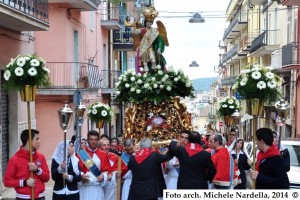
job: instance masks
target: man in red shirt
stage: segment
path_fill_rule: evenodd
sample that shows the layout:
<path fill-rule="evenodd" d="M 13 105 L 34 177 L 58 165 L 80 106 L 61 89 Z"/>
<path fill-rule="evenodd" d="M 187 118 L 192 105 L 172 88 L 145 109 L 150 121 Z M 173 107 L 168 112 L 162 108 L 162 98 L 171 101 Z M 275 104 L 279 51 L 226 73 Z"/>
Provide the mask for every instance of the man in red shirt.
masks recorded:
<path fill-rule="evenodd" d="M 4 186 L 9 187 L 14 187 L 16 191 L 16 200 L 31 199 L 32 193 L 32 188 L 34 188 L 34 198 L 40 200 L 45 200 L 45 183 L 49 181 L 50 177 L 49 169 L 46 161 L 45 156 L 37 151 L 40 145 L 39 135 L 39 131 L 33 129 L 31 130 L 32 138 L 33 162 L 30 162 L 29 141 L 29 130 L 27 129 L 22 132 L 20 137 L 22 144 L 19 151 L 9 160 L 6 171 L 4 177 Z M 33 171 L 33 178 L 31 178 L 31 171 Z"/>

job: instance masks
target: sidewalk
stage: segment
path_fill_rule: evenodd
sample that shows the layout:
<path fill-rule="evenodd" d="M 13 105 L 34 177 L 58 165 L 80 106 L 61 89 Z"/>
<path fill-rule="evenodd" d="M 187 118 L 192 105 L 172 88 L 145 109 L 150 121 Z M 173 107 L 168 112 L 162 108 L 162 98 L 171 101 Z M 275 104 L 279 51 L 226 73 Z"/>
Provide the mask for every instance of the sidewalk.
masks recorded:
<path fill-rule="evenodd" d="M 14 200 L 16 197 L 16 193 L 14 189 L 15 188 L 9 188 L 3 192 L 2 193 L 0 197 L 1 200 Z M 47 184 L 46 187 L 45 194 L 45 198 L 46 200 L 50 200 L 52 199 L 53 185 L 51 185 Z"/>

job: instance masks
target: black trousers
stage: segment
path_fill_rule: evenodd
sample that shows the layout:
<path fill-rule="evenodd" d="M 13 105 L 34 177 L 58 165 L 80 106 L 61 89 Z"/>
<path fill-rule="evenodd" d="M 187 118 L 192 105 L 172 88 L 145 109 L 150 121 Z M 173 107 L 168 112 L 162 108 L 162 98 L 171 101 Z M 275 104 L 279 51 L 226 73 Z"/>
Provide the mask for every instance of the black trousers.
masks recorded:
<path fill-rule="evenodd" d="M 40 197 L 42 198 L 35 198 L 35 200 L 45 200 L 45 197 Z M 18 200 L 28 200 L 30 199 L 17 198 L 15 199 Z"/>

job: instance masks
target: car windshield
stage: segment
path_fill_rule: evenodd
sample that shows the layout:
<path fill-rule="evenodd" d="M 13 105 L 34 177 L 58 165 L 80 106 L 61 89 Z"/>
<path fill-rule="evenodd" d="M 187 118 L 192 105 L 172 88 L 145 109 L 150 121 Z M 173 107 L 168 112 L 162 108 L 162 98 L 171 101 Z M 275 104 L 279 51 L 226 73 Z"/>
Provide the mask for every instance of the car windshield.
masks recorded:
<path fill-rule="evenodd" d="M 300 166 L 299 164 L 300 158 L 300 146 L 298 145 L 289 145 L 285 144 L 284 147 L 288 149 L 290 156 L 290 165 L 293 166 Z"/>

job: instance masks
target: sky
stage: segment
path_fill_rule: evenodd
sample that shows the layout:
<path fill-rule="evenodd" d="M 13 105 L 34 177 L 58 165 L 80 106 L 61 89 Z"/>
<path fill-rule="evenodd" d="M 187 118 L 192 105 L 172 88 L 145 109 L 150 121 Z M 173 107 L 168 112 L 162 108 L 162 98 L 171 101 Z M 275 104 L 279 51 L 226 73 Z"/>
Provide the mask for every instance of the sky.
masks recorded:
<path fill-rule="evenodd" d="M 169 47 L 166 47 L 163 54 L 167 62 L 167 66 L 172 66 L 176 71 L 180 68 L 192 79 L 207 77 L 215 77 L 218 75 L 214 71 L 214 66 L 217 66 L 219 62 L 219 41 L 222 40 L 224 31 L 228 24 L 226 22 L 225 13 L 230 0 L 155 0 L 154 5 L 159 14 L 156 20 L 162 21 L 166 28 L 169 43 Z M 205 23 L 189 23 L 189 19 L 197 11 L 201 16 L 205 18 Z M 199 67 L 188 67 L 195 60 L 199 65 Z M 219 15 L 219 18 L 213 18 L 212 15 Z M 156 23 L 154 23 L 153 27 L 156 27 Z"/>

